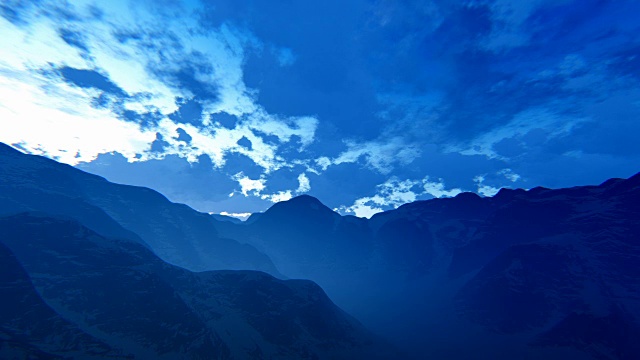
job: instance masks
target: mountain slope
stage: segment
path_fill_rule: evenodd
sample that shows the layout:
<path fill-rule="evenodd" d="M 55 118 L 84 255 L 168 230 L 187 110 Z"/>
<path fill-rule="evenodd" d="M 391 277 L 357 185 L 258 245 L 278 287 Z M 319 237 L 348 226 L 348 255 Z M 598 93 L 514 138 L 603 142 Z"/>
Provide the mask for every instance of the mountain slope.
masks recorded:
<path fill-rule="evenodd" d="M 63 317 L 71 326 L 69 331 L 80 329 L 88 335 L 74 335 L 78 342 L 96 338 L 93 348 L 133 355 L 137 358 L 220 359 L 386 358 L 395 354 L 366 331 L 361 325 L 334 305 L 317 285 L 308 281 L 281 281 L 263 273 L 250 271 L 219 271 L 195 273 L 164 263 L 143 246 L 131 241 L 105 238 L 75 221 L 27 214 L 0 218 L 0 243 L 8 249 L 3 255 L 7 258 L 15 257 L 12 270 L 4 263 L 2 277 L 6 280 L 14 272 L 18 262 L 33 283 L 33 287 L 14 288 L 17 297 L 34 297 L 33 288 L 48 305 L 40 305 L 54 313 L 51 318 Z M 23 351 L 35 354 L 40 350 L 56 355 L 64 355 L 64 338 L 60 336 L 48 340 L 49 347 L 41 346 L 41 342 L 28 338 L 23 341 Z M 51 335 L 54 328 L 36 328 L 25 315 L 19 315 L 11 327 L 16 332 L 26 333 L 38 331 Z M 25 305 L 3 301 L 5 313 L 19 314 Z M 8 279 L 3 286 L 13 284 Z M 23 272 L 22 281 L 27 281 Z"/>
<path fill-rule="evenodd" d="M 337 303 L 372 328 L 392 338 L 419 358 L 428 354 L 436 357 L 467 358 L 472 354 L 483 353 L 489 358 L 540 357 L 554 358 L 627 359 L 640 357 L 640 352 L 632 341 L 598 337 L 616 324 L 628 339 L 638 333 L 640 315 L 640 229 L 640 174 L 627 179 L 612 179 L 600 185 L 560 189 L 502 190 L 493 198 L 482 198 L 469 192 L 450 198 L 409 203 L 395 210 L 375 215 L 369 220 L 340 217 L 316 201 L 296 198 L 273 207 L 250 224 L 217 226 L 222 235 L 253 244 L 270 256 L 285 275 L 312 279 L 318 282 Z M 580 335 L 583 324 L 593 327 Z"/>
<path fill-rule="evenodd" d="M 131 239 L 146 244 L 163 260 L 196 271 L 219 269 L 247 269 L 264 271 L 276 275 L 280 275 L 269 258 L 251 246 L 218 236 L 215 226 L 216 220 L 207 214 L 197 212 L 185 205 L 172 203 L 159 193 L 146 188 L 114 184 L 102 178 L 39 156 L 27 155 L 0 143 L 0 215 L 13 214 L 24 211 L 36 211 L 67 216 L 77 219 L 93 230 L 110 237 Z"/>
<path fill-rule="evenodd" d="M 5 359 L 14 358 L 64 358 L 53 353 L 69 356 L 92 358 L 124 358 L 126 354 L 115 351 L 103 342 L 84 332 L 77 327 L 60 316 L 44 302 L 35 289 L 29 277 L 17 260 L 14 255 L 4 244 L 0 244 L 0 287 L 2 295 L 0 310 L 0 357 Z"/>

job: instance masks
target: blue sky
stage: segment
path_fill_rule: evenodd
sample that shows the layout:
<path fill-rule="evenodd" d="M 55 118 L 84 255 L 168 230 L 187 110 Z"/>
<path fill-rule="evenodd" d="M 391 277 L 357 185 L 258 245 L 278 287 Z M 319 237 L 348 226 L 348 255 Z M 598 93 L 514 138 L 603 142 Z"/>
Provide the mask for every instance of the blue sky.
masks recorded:
<path fill-rule="evenodd" d="M 26 152 L 45 155 L 117 182 L 152 187 L 172 199 L 206 212 L 245 213 L 263 211 L 275 202 L 308 193 L 344 214 L 365 216 L 412 201 L 472 191 L 489 197 L 502 187 L 559 187 L 599 183 L 610 177 L 627 177 L 640 171 L 640 21 L 639 1 L 496 0 L 492 1 L 150 1 L 7 1 L 0 5 L 0 140 Z"/>

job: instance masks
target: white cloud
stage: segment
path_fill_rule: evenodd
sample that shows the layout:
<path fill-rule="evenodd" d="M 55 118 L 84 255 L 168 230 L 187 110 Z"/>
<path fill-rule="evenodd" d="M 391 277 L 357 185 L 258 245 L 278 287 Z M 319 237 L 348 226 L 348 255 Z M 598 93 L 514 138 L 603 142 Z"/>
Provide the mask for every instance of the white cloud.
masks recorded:
<path fill-rule="evenodd" d="M 241 192 L 245 197 L 251 194 L 259 195 L 261 191 L 265 190 L 265 185 L 266 181 L 264 178 L 256 179 L 255 180 L 251 179 L 247 176 L 241 172 L 234 175 L 232 178 L 238 182 L 241 188 Z"/>
<path fill-rule="evenodd" d="M 438 198 L 443 197 L 452 197 L 462 192 L 461 189 L 455 188 L 447 190 L 444 183 L 441 179 L 437 181 L 431 181 L 428 176 L 420 180 L 412 180 L 408 179 L 402 181 L 394 177 L 376 187 L 377 193 L 370 197 L 365 197 L 358 199 L 350 206 L 341 206 L 335 210 L 347 214 L 353 214 L 359 217 L 365 217 L 369 218 L 375 214 L 384 211 L 385 208 L 397 208 L 404 204 L 415 201 L 420 197 L 427 195 Z"/>
<path fill-rule="evenodd" d="M 148 149 L 156 136 L 154 131 L 142 130 L 135 124 L 118 119 L 109 110 L 92 107 L 92 97 L 90 92 L 77 89 L 61 82 L 51 83 L 40 74 L 29 72 L 10 73 L 6 71 L 0 79 L 0 141 L 10 144 L 20 144 L 22 148 L 32 153 L 45 155 L 66 163 L 75 164 L 94 160 L 98 154 L 118 151 L 126 157 L 132 158 Z"/>
<path fill-rule="evenodd" d="M 20 145 L 27 151 L 47 155 L 73 165 L 94 160 L 100 153 L 119 152 L 130 161 L 144 161 L 176 154 L 194 163 L 203 154 L 208 155 L 216 167 L 224 166 L 226 155 L 232 151 L 247 156 L 267 173 L 287 165 L 287 161 L 278 154 L 281 145 L 298 139 L 301 149 L 313 143 L 318 122 L 314 117 L 287 117 L 271 114 L 255 102 L 255 90 L 247 88 L 243 81 L 243 69 L 245 48 L 262 46 L 250 33 L 223 24 L 217 29 L 202 29 L 193 13 L 197 10 L 193 2 L 166 4 L 160 7 L 151 2 L 132 2 L 124 0 L 114 0 L 101 10 L 102 16 L 93 16 L 99 3 L 76 1 L 72 5 L 53 1 L 44 1 L 35 6 L 27 7 L 20 16 L 26 21 L 16 26 L 0 16 L 0 48 L 4 51 L 0 61 L 0 126 L 0 141 Z M 201 124 L 180 124 L 166 117 L 177 110 L 176 97 L 190 99 L 194 96 L 190 90 L 178 83 L 173 75 L 184 70 L 193 72 L 193 78 L 218 95 L 213 99 L 202 99 L 204 110 Z M 108 106 L 95 107 L 95 101 L 103 91 L 70 86 L 56 73 L 56 69 L 64 66 L 100 72 L 125 92 L 128 96 L 109 96 Z M 131 110 L 139 114 L 156 113 L 160 119 L 156 124 L 146 124 L 144 129 L 122 117 L 121 109 Z M 231 129 L 207 122 L 210 114 L 225 113 L 239 117 L 236 126 Z M 86 50 L 67 44 L 60 35 L 61 29 L 78 33 Z M 158 132 L 167 144 L 163 153 L 148 153 Z M 190 144 L 174 140 L 178 126 L 192 137 Z M 66 18 L 51 18 L 58 7 L 75 16 Z M 236 144 L 243 136 L 252 142 L 251 150 Z M 265 142 L 263 135 L 276 137 L 277 142 Z"/>
<path fill-rule="evenodd" d="M 263 193 L 267 188 L 266 184 L 267 180 L 263 177 L 256 179 L 252 179 L 240 172 L 234 175 L 233 179 L 237 181 L 240 186 L 240 193 L 246 197 L 251 196 L 259 197 L 260 199 L 269 201 L 273 203 L 290 200 L 293 196 L 293 190 L 284 190 L 273 193 Z M 297 194 L 306 192 L 310 190 L 309 180 L 304 173 L 303 173 L 298 176 L 299 186 L 295 191 Z M 231 197 L 237 192 L 235 192 L 228 195 Z"/>
<path fill-rule="evenodd" d="M 220 215 L 232 217 L 237 218 L 244 221 L 245 220 L 250 216 L 253 214 L 251 213 L 231 213 L 223 211 L 219 213 Z M 215 213 L 209 213 L 213 215 Z"/>
<path fill-rule="evenodd" d="M 500 189 L 501 188 L 493 187 L 488 185 L 484 185 L 485 177 L 481 175 L 477 175 L 479 176 L 474 177 L 473 181 L 477 184 L 477 192 L 481 195 L 488 197 L 495 196 L 493 195 L 497 194 Z"/>
<path fill-rule="evenodd" d="M 325 156 L 324 156 L 315 160 L 316 165 L 318 165 L 321 169 L 322 171 L 326 171 L 327 169 L 332 163 L 331 159 Z M 319 173 L 316 169 L 315 173 Z"/>
<path fill-rule="evenodd" d="M 310 191 L 311 187 L 310 186 L 310 181 L 308 177 L 307 177 L 305 173 L 301 173 L 298 177 L 299 186 L 297 190 L 296 191 L 297 194 L 305 193 L 309 191 Z"/>
<path fill-rule="evenodd" d="M 423 183 L 424 193 L 432 196 L 436 198 L 447 197 L 454 197 L 462 192 L 462 190 L 458 188 L 446 189 L 444 183 L 441 179 L 438 181 L 429 181 L 428 177 L 422 180 Z"/>
<path fill-rule="evenodd" d="M 290 189 L 285 191 L 280 191 L 274 194 L 266 194 L 260 195 L 261 199 L 270 201 L 273 203 L 290 200 L 293 197 Z"/>

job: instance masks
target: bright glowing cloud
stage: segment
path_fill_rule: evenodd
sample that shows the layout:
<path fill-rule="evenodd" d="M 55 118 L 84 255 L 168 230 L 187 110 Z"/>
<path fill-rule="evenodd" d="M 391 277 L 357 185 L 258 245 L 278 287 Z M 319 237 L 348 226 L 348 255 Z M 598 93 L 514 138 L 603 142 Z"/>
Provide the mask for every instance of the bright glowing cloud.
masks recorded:
<path fill-rule="evenodd" d="M 46 155 L 73 165 L 94 160 L 101 153 L 119 152 L 131 162 L 163 158 L 168 155 L 178 155 L 193 163 L 202 155 L 209 155 L 215 167 L 223 167 L 227 153 L 238 153 L 248 157 L 267 173 L 285 166 L 288 161 L 278 154 L 281 145 L 298 139 L 301 150 L 314 141 L 317 119 L 308 116 L 286 117 L 270 114 L 254 101 L 255 91 L 247 88 L 243 81 L 243 65 L 245 49 L 262 45 L 249 33 L 223 24 L 217 28 L 201 29 L 196 16 L 190 16 L 196 10 L 191 3 L 178 3 L 175 8 L 159 9 L 152 4 L 115 1 L 102 9 L 79 1 L 74 5 L 45 1 L 38 7 L 27 7 L 21 15 L 25 21 L 15 24 L 0 16 L 0 48 L 4 49 L 0 61 L 1 125 L 6 131 L 0 132 L 0 141 L 19 145 L 26 151 Z M 179 83 L 178 75 L 186 70 L 192 72 L 193 79 L 217 97 L 199 98 L 203 108 L 200 123 L 181 124 L 169 117 L 179 109 L 178 99 L 194 99 L 194 90 Z M 122 93 L 111 94 L 91 86 L 77 86 L 59 73 L 60 68 L 70 68 L 100 74 Z M 229 114 L 238 118 L 236 126 L 231 128 L 210 123 L 211 114 Z M 158 133 L 165 144 L 163 151 L 149 152 Z M 61 8 L 74 16 L 62 19 L 46 16 Z M 177 140 L 179 127 L 192 138 L 188 144 Z M 253 144 L 250 149 L 237 144 L 244 136 Z M 135 119 L 153 115 L 154 121 L 141 124 Z M 274 136 L 277 142 L 263 140 L 265 136 Z M 73 42 L 69 40 L 69 33 L 76 34 Z"/>
<path fill-rule="evenodd" d="M 0 105 L 0 141 L 10 144 L 17 144 L 23 149 L 29 152 L 48 156 L 69 164 L 92 161 L 100 154 L 117 151 L 130 159 L 135 159 L 136 155 L 147 151 L 156 136 L 154 131 L 143 130 L 136 124 L 120 120 L 109 110 L 92 107 L 93 98 L 91 92 L 78 89 L 61 82 L 51 83 L 38 74 L 30 72 L 20 73 L 6 73 L 0 77 L 0 98 L 4 99 Z"/>

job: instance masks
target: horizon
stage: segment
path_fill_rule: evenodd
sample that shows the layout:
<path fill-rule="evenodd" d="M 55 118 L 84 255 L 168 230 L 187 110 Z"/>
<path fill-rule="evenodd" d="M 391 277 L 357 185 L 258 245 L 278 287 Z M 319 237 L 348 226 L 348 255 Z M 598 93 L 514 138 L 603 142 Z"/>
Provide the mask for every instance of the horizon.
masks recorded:
<path fill-rule="evenodd" d="M 471 191 L 463 191 L 453 196 L 441 197 L 439 198 L 435 197 L 427 199 L 421 199 L 401 204 L 397 207 L 372 214 L 369 216 L 358 216 L 355 214 L 346 214 L 342 213 L 336 208 L 331 208 L 325 204 L 321 198 L 307 194 L 300 194 L 288 199 L 280 201 L 287 202 L 303 197 L 308 197 L 316 200 L 329 209 L 341 216 L 353 216 L 365 219 L 369 219 L 375 215 L 395 210 L 404 205 L 413 203 L 438 199 L 455 198 L 464 194 L 473 194 L 483 198 L 491 198 L 496 196 L 503 190 L 509 190 L 513 191 L 522 190 L 526 192 L 539 188 L 551 190 L 556 190 L 569 189 L 577 187 L 594 187 L 601 186 L 612 180 L 627 180 L 633 177 L 640 175 L 639 171 L 626 178 L 616 178 L 618 177 L 609 178 L 599 183 L 576 185 L 564 187 L 550 188 L 539 186 L 534 186 L 530 188 L 518 188 L 504 187 L 500 189 L 494 194 L 488 195 L 484 195 Z M 268 211 L 270 208 L 278 203 L 277 201 L 264 210 L 251 213 L 230 213 L 223 211 L 219 213 L 211 212 L 205 212 L 210 215 L 219 215 L 239 220 L 243 222 L 247 221 L 253 214 L 262 214 Z M 0 145 L 4 145 L 14 150 L 26 155 L 32 155 L 41 156 L 43 155 L 31 154 L 7 144 L 0 142 Z M 146 187 L 144 187 L 156 191 L 166 197 L 162 192 Z M 84 170 L 77 169 L 90 174 L 95 175 Z M 184 204 L 170 200 L 175 203 Z M 129 184 L 120 184 L 124 186 Z M 184 205 L 190 206 L 188 203 Z M 106 177 L 105 180 L 109 181 Z"/>
<path fill-rule="evenodd" d="M 367 217 L 414 201 L 453 196 L 465 191 L 491 197 L 502 188 L 565 187 L 601 183 L 610 178 L 627 178 L 639 172 L 640 152 L 634 135 L 640 132 L 640 88 L 638 22 L 639 3 L 632 1 L 450 1 L 416 2 L 365 1 L 281 4 L 250 1 L 180 1 L 173 3 L 80 0 L 63 3 L 48 1 L 0 6 L 0 141 L 26 153 L 42 155 L 116 182 L 152 188 L 172 200 L 206 213 L 245 215 L 264 211 L 274 204 L 307 193 L 341 214 Z"/>

